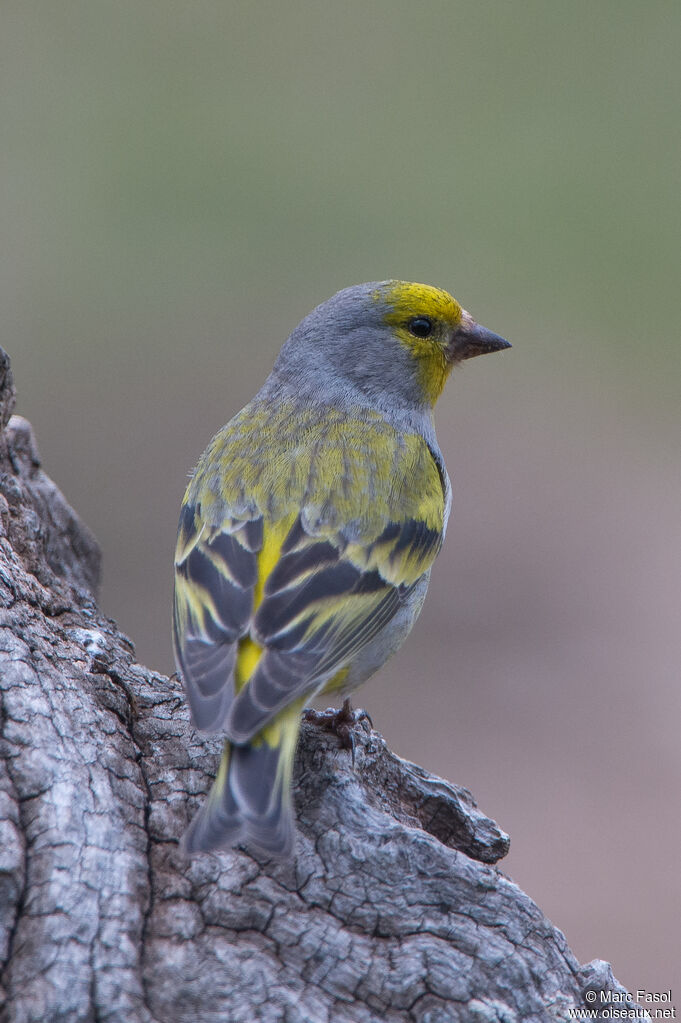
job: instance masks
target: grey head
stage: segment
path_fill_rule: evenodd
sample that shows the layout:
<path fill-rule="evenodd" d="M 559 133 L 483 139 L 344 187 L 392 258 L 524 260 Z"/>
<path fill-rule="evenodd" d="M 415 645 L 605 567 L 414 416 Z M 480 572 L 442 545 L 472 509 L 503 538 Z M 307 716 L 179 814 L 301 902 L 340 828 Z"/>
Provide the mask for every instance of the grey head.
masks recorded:
<path fill-rule="evenodd" d="M 342 290 L 316 308 L 302 320 L 283 345 L 266 388 L 290 392 L 311 401 L 358 403 L 386 412 L 428 416 L 454 364 L 471 356 L 510 347 L 508 342 L 477 324 L 448 292 L 426 285 L 390 280 L 356 285 Z"/>

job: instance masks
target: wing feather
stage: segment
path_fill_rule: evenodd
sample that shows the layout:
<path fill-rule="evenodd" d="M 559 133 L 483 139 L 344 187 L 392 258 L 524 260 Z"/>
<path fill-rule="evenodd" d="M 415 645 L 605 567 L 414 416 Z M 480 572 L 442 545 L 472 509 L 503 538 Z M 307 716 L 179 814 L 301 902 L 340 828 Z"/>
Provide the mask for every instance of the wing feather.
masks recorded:
<path fill-rule="evenodd" d="M 246 742 L 292 700 L 319 688 L 347 663 L 384 628 L 407 599 L 416 583 L 395 585 L 387 581 L 377 569 L 362 570 L 345 556 L 348 545 L 319 544 L 316 538 L 308 536 L 308 548 L 302 547 L 301 525 L 299 520 L 292 526 L 296 536 L 296 564 L 284 565 L 290 554 L 283 554 L 265 586 L 264 598 L 254 617 L 252 632 L 264 651 L 248 683 L 236 696 L 226 719 L 225 729 L 234 742 Z M 411 528 L 408 523 L 388 531 L 393 544 L 399 543 L 404 528 Z M 320 549 L 322 559 L 317 570 L 307 552 Z M 280 568 L 279 580 L 284 588 L 276 588 L 277 573 Z M 423 571 L 431 566 L 428 558 Z M 381 536 L 384 546 L 388 538 Z"/>
<path fill-rule="evenodd" d="M 193 504 L 185 504 L 181 515 L 176 552 L 173 630 L 176 659 L 182 674 L 193 719 L 198 728 L 208 731 L 220 730 L 234 695 L 234 671 L 240 638 L 246 634 L 253 604 L 253 592 L 257 578 L 256 550 L 262 531 L 261 524 L 250 522 L 230 523 L 231 529 L 210 534 Z"/>

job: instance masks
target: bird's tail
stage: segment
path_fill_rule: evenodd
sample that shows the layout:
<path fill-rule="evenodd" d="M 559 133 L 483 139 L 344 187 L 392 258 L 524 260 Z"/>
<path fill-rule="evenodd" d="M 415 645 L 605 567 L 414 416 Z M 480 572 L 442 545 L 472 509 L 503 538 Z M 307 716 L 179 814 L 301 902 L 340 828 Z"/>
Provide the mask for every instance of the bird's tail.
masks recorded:
<path fill-rule="evenodd" d="M 288 707 L 247 744 L 235 745 L 226 740 L 218 774 L 206 801 L 192 821 L 183 838 L 182 847 L 189 855 L 242 845 L 269 855 L 285 857 L 292 852 L 295 833 L 292 808 L 291 777 L 300 724 L 301 700 Z"/>

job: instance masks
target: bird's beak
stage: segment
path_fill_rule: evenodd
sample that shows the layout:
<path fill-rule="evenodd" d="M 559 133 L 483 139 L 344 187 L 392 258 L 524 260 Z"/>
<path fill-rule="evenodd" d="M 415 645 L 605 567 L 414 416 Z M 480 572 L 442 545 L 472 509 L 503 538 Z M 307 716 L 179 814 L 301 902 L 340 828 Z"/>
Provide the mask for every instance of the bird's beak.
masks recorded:
<path fill-rule="evenodd" d="M 449 354 L 451 362 L 458 362 L 476 356 L 502 350 L 511 347 L 511 343 L 498 335 L 478 324 L 468 313 L 464 312 L 460 325 L 455 331 L 449 344 Z"/>

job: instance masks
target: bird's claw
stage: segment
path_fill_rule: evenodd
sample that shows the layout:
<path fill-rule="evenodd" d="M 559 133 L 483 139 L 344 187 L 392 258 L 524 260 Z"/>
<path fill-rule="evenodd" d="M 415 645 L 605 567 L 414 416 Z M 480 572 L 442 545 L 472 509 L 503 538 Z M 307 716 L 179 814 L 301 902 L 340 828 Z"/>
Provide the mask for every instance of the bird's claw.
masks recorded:
<path fill-rule="evenodd" d="M 363 709 L 352 710 L 350 699 L 346 699 L 339 711 L 332 708 L 323 711 L 307 708 L 303 713 L 304 719 L 322 728 L 326 731 L 332 731 L 339 739 L 341 748 L 352 750 L 352 761 L 354 767 L 355 755 L 355 742 L 354 727 L 364 719 L 368 720 L 370 727 L 373 728 L 373 723 L 369 714 Z"/>

